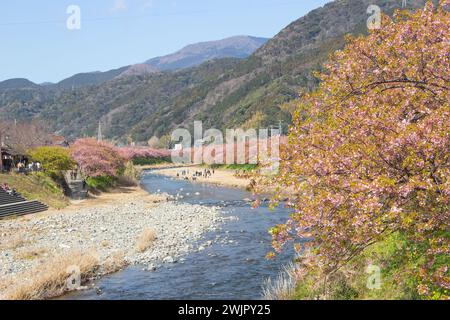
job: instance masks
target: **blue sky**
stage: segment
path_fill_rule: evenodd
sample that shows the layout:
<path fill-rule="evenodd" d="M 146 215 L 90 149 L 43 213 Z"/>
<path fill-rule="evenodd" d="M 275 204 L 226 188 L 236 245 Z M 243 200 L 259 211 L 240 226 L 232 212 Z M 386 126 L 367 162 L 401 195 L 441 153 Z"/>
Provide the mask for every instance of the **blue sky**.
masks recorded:
<path fill-rule="evenodd" d="M 288 24 L 315 8 L 322 6 L 331 0 L 94 0 L 44 0 L 38 1 L 26 0 L 3 1 L 0 5 L 0 80 L 19 77 L 27 78 L 38 83 L 47 81 L 56 82 L 79 72 L 104 71 L 147 60 L 154 57 L 171 53 L 188 44 L 204 41 L 216 40 L 236 35 L 248 35 L 264 37 L 272 37 Z M 68 5 L 78 5 L 81 10 L 81 30 L 67 30 L 66 23 L 69 16 L 66 12 Z"/>

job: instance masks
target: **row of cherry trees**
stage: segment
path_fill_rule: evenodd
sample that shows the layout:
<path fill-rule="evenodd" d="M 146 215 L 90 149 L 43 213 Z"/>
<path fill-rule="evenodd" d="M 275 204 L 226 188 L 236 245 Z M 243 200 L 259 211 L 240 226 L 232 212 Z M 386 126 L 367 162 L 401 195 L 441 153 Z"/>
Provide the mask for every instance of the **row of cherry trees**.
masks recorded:
<path fill-rule="evenodd" d="M 169 151 L 155 149 L 144 147 L 127 147 L 119 148 L 108 142 L 100 141 L 90 138 L 78 139 L 70 148 L 72 156 L 82 170 L 88 177 L 108 176 L 116 176 L 119 170 L 123 168 L 127 162 L 137 158 L 163 158 L 169 155 Z"/>

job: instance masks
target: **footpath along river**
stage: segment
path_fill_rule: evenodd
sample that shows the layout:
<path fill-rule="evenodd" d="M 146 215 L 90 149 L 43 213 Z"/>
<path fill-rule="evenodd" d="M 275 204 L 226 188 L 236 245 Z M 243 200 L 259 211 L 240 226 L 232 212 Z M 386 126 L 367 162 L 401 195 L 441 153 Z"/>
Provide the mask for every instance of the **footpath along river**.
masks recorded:
<path fill-rule="evenodd" d="M 142 267 L 132 266 L 120 272 L 103 278 L 95 284 L 96 289 L 77 292 L 64 297 L 64 299 L 100 299 L 104 300 L 129 299 L 203 299 L 207 300 L 226 299 L 260 299 L 262 295 L 262 285 L 268 278 L 275 279 L 283 268 L 294 256 L 291 250 L 270 261 L 264 258 L 271 248 L 268 229 L 276 224 L 284 222 L 289 214 L 289 210 L 281 207 L 271 211 L 265 204 L 253 210 L 248 200 L 252 198 L 252 194 L 243 190 L 179 180 L 155 174 L 150 171 L 143 176 L 141 183 L 143 188 L 152 193 L 166 193 L 173 196 L 183 196 L 178 201 L 194 204 L 221 207 L 223 217 L 229 217 L 218 230 L 205 234 L 200 243 L 212 244 L 189 254 L 176 263 L 159 265 L 156 271 L 143 271 Z"/>

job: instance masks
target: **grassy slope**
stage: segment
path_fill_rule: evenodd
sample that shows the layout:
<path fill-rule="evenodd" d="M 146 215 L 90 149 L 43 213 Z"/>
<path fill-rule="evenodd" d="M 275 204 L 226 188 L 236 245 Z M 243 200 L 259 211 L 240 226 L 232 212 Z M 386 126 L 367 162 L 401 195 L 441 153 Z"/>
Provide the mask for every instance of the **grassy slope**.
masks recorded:
<path fill-rule="evenodd" d="M 416 277 L 418 268 L 423 262 L 420 254 L 415 254 L 410 245 L 404 236 L 397 232 L 387 236 L 384 240 L 373 245 L 365 250 L 327 280 L 326 286 L 324 281 L 317 281 L 317 275 L 311 274 L 297 282 L 296 292 L 293 298 L 301 300 L 318 298 L 323 299 L 350 300 L 356 299 L 361 300 L 376 300 L 380 299 L 385 300 L 413 300 L 420 299 L 417 290 L 418 281 Z M 366 272 L 369 265 L 378 266 L 381 272 L 380 283 L 380 287 L 375 289 L 369 289 L 367 284 L 372 274 Z"/>
<path fill-rule="evenodd" d="M 36 173 L 28 176 L 12 174 L 4 175 L 6 174 L 0 174 L 0 183 L 7 183 L 10 187 L 15 189 L 24 196 L 27 200 L 38 200 L 53 208 L 59 209 L 66 207 L 69 203 L 68 199 L 64 196 L 63 192 L 53 180 L 41 173 Z"/>

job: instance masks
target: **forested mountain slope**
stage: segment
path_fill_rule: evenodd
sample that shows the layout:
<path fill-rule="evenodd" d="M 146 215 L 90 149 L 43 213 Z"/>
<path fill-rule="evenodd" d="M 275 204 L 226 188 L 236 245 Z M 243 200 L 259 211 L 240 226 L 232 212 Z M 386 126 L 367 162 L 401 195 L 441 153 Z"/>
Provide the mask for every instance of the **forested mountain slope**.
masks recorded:
<path fill-rule="evenodd" d="M 203 120 L 206 127 L 224 128 L 229 127 L 254 127 L 276 125 L 281 121 L 286 125 L 290 122 L 290 112 L 284 103 L 298 97 L 300 93 L 314 88 L 319 84 L 312 74 L 328 57 L 330 53 L 343 46 L 345 35 L 349 33 L 357 34 L 366 32 L 367 9 L 370 4 L 378 4 L 386 14 L 401 6 L 402 1 L 392 0 L 337 0 L 313 11 L 288 26 L 246 60 L 229 58 L 209 61 L 201 65 L 186 69 L 154 73 L 134 74 L 124 77 L 117 77 L 99 85 L 63 90 L 30 87 L 19 89 L 0 89 L 0 107 L 1 117 L 22 119 L 37 118 L 46 120 L 55 130 L 71 138 L 94 134 L 100 120 L 103 124 L 104 134 L 109 138 L 125 141 L 129 136 L 135 141 L 146 141 L 154 135 L 160 137 L 179 127 L 191 127 L 194 120 Z M 408 7 L 422 7 L 426 0 L 409 0 Z"/>

